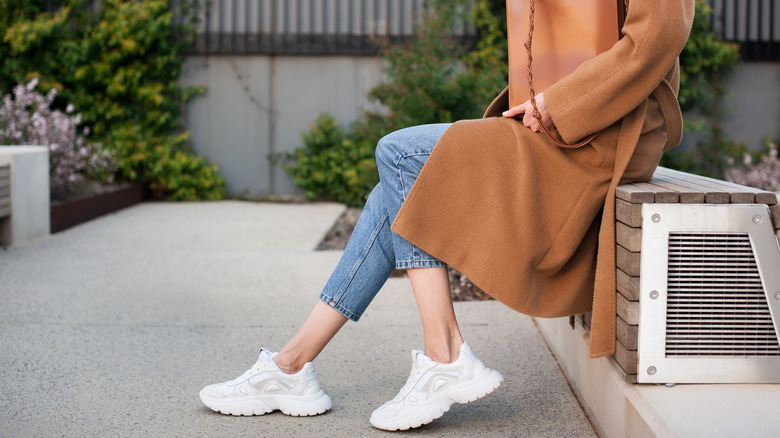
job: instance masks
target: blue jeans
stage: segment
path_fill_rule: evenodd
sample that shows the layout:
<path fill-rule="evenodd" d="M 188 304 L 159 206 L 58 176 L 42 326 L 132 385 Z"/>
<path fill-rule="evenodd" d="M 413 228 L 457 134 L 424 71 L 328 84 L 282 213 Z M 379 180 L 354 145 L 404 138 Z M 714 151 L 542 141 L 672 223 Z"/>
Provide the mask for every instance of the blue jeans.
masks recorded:
<path fill-rule="evenodd" d="M 451 124 L 436 124 L 411 127 L 394 132 L 382 138 L 377 144 L 376 158 L 380 181 L 370 194 L 354 231 L 338 264 L 320 295 L 320 299 L 353 321 L 357 321 L 389 277 L 394 269 L 443 267 L 447 266 L 389 229 L 428 157 L 441 136 Z"/>

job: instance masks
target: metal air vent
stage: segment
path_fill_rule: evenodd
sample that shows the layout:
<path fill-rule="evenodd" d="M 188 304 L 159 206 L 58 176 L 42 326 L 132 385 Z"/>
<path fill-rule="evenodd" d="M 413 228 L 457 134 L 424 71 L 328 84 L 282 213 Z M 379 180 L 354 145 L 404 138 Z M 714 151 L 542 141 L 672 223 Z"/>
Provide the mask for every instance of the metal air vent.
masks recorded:
<path fill-rule="evenodd" d="M 669 233 L 666 332 L 665 353 L 667 357 L 740 356 L 780 356 L 780 349 L 748 233 L 709 234 L 697 233 Z"/>
<path fill-rule="evenodd" d="M 780 382 L 780 346 L 778 342 L 778 323 L 780 319 L 780 248 L 772 229 L 767 208 L 763 205 L 721 205 L 645 204 L 643 209 L 640 294 L 639 355 L 637 381 L 641 383 L 715 383 Z"/>

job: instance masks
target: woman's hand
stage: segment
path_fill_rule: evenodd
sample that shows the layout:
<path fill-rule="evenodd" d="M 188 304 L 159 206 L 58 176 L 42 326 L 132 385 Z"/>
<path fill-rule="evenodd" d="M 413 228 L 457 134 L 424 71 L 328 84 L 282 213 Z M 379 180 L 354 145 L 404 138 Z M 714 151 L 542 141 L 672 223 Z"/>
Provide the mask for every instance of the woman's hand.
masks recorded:
<path fill-rule="evenodd" d="M 529 99 L 528 101 L 516 106 L 502 113 L 503 117 L 514 118 L 523 113 L 523 117 L 522 119 L 523 125 L 536 132 L 540 132 L 541 128 L 538 120 L 533 117 L 533 108 Z M 547 109 L 544 98 L 543 93 L 541 93 L 536 96 L 536 104 L 545 126 L 549 131 L 556 127 Z"/>

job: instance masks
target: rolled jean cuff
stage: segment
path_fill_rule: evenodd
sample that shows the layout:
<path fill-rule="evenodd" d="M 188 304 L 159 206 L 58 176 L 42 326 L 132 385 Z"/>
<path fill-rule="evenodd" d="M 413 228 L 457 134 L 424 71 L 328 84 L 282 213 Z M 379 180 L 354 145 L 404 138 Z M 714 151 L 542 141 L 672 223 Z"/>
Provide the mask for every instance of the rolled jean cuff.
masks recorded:
<path fill-rule="evenodd" d="M 337 311 L 350 320 L 357 322 L 362 315 L 353 313 L 340 305 L 334 300 L 323 293 L 321 293 L 319 299 Z"/>
<path fill-rule="evenodd" d="M 396 261 L 396 269 L 405 269 L 428 268 L 432 268 L 447 267 L 446 263 L 443 262 L 437 259 L 430 260 L 424 260 L 402 261 Z"/>

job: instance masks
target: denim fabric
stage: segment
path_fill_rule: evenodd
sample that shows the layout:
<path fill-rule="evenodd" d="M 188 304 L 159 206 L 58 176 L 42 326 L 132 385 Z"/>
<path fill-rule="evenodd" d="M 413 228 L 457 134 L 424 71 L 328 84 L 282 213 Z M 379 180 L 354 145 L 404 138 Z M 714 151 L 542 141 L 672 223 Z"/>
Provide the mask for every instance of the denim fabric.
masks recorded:
<path fill-rule="evenodd" d="M 412 127 L 397 131 L 382 138 L 377 145 L 376 156 L 380 182 L 372 191 L 342 257 L 320 295 L 320 299 L 353 321 L 357 321 L 395 268 L 401 269 L 443 267 L 444 263 L 431 256 L 390 230 L 391 225 L 428 157 L 441 136 L 451 124 L 437 124 Z"/>

